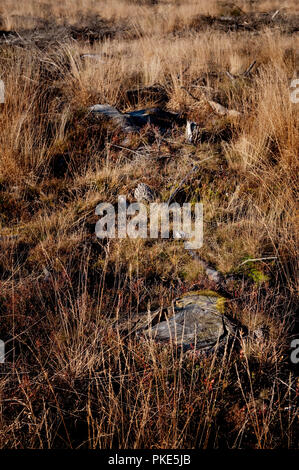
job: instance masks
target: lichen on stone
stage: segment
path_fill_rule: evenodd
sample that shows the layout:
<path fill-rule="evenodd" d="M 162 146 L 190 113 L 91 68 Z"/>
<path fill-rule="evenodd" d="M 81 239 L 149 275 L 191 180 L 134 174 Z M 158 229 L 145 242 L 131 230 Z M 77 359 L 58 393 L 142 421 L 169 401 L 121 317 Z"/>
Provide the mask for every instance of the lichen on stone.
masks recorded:
<path fill-rule="evenodd" d="M 180 298 L 175 300 L 173 304 L 173 315 L 165 320 L 143 330 L 144 335 L 153 339 L 158 342 L 171 342 L 178 346 L 182 346 L 185 351 L 193 347 L 199 349 L 213 347 L 221 340 L 223 340 L 232 329 L 229 321 L 224 315 L 225 303 L 226 299 L 214 291 L 194 291 L 183 294 Z"/>

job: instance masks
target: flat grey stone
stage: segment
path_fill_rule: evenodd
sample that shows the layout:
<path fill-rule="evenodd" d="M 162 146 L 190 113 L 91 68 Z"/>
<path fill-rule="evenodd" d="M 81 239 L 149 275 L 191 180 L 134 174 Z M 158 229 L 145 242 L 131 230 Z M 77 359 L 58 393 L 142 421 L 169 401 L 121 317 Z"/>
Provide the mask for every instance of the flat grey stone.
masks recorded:
<path fill-rule="evenodd" d="M 142 330 L 142 334 L 147 337 L 153 339 L 157 342 L 169 342 L 182 347 L 184 351 L 191 349 L 197 349 L 210 348 L 224 342 L 228 335 L 234 333 L 235 329 L 233 324 L 223 313 L 225 299 L 213 293 L 209 294 L 199 293 L 191 293 L 175 301 L 173 307 L 169 309 L 170 316 L 172 311 L 172 316 L 152 326 L 147 324 Z"/>
<path fill-rule="evenodd" d="M 136 132 L 140 129 L 134 125 L 130 118 L 129 114 L 124 114 L 119 111 L 114 107 L 107 104 L 101 105 L 100 103 L 89 108 L 89 111 L 95 115 L 101 115 L 112 121 L 116 126 L 121 128 L 124 132 Z"/>

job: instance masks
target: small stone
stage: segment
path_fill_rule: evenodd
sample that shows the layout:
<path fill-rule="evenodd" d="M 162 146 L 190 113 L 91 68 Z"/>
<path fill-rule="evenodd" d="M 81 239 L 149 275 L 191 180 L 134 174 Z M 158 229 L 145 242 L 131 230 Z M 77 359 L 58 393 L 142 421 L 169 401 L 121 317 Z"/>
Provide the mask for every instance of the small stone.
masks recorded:
<path fill-rule="evenodd" d="M 50 279 L 51 274 L 49 270 L 46 268 L 44 268 L 43 271 L 44 279 L 45 281 L 49 281 Z"/>
<path fill-rule="evenodd" d="M 192 143 L 196 141 L 199 133 L 199 127 L 195 122 L 187 121 L 186 128 L 186 140 L 188 143 Z"/>
<path fill-rule="evenodd" d="M 226 116 L 235 117 L 233 118 L 239 117 L 242 115 L 239 111 L 232 109 L 228 109 L 219 103 L 215 102 L 216 101 L 209 100 L 208 102 L 211 107 L 215 113 L 221 116 Z"/>
<path fill-rule="evenodd" d="M 260 328 L 255 329 L 252 334 L 253 339 L 254 339 L 259 342 L 261 342 L 266 339 L 267 333 L 266 328 L 262 327 L 258 327 Z"/>

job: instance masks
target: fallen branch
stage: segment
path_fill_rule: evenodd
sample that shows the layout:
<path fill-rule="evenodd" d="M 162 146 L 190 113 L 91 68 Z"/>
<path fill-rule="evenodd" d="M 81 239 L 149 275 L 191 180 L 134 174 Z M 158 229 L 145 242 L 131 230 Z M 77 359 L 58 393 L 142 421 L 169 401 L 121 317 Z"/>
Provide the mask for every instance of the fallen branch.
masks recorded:
<path fill-rule="evenodd" d="M 254 60 L 246 70 L 242 73 L 238 75 L 235 75 L 228 71 L 225 72 L 228 77 L 233 81 L 237 79 L 239 79 L 243 77 L 248 77 L 250 74 L 252 70 L 256 64 L 256 60 Z"/>
<path fill-rule="evenodd" d="M 233 109 L 229 109 L 218 103 L 214 101 L 208 100 L 208 103 L 214 112 L 219 115 L 222 116 L 240 117 L 243 114 L 238 111 Z"/>
<path fill-rule="evenodd" d="M 279 8 L 273 15 L 272 14 L 271 20 L 274 20 L 277 15 L 279 14 L 280 10 Z"/>
<path fill-rule="evenodd" d="M 226 71 L 226 75 L 233 81 L 237 79 L 239 77 L 235 75 L 234 75 L 228 71 Z"/>
<path fill-rule="evenodd" d="M 233 117 L 239 117 L 243 114 L 242 113 L 236 110 L 232 109 L 232 110 L 228 109 L 219 103 L 215 102 L 216 101 L 209 100 L 204 91 L 201 91 L 205 99 L 215 113 L 221 116 L 223 116 L 227 115 Z M 194 96 L 183 86 L 181 88 L 185 90 L 189 95 L 190 97 L 199 102 L 200 102 L 200 100 Z"/>
<path fill-rule="evenodd" d="M 256 60 L 254 60 L 250 66 L 249 65 L 248 69 L 245 70 L 242 75 L 246 77 L 249 76 L 249 75 L 253 68 L 256 64 Z"/>
<path fill-rule="evenodd" d="M 181 90 L 182 89 L 187 92 L 188 95 L 196 101 L 200 102 L 200 100 L 196 97 L 183 86 L 181 86 Z"/>
<path fill-rule="evenodd" d="M 278 258 L 274 256 L 272 257 L 257 258 L 253 259 L 248 259 L 242 262 L 238 267 L 238 268 L 247 263 L 250 262 L 262 261 L 267 260 L 274 260 Z"/>

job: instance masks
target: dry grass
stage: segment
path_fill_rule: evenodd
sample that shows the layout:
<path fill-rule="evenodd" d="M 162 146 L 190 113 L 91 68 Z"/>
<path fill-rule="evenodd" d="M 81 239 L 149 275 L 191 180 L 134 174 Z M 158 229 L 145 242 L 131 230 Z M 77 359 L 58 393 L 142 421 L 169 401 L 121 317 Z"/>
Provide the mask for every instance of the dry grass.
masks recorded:
<path fill-rule="evenodd" d="M 0 338 L 7 342 L 7 362 L 0 366 L 0 448 L 81 448 L 185 448 L 240 447 L 257 448 L 298 447 L 298 377 L 288 361 L 290 336 L 295 334 L 295 307 L 297 284 L 296 175 L 298 171 L 299 107 L 290 101 L 290 81 L 298 69 L 298 34 L 283 34 L 278 27 L 264 27 L 257 31 L 226 32 L 207 26 L 200 35 L 194 26 L 196 15 L 226 15 L 219 2 L 166 1 L 136 3 L 132 1 L 28 1 L 17 6 L 10 0 L 3 0 L 0 9 L 3 30 L 27 30 L 39 26 L 40 44 L 27 43 L 31 33 L 24 33 L 25 43 L 0 43 L 0 75 L 5 83 L 5 104 L 0 108 Z M 226 287 L 230 314 L 250 332 L 262 326 L 268 333 L 260 340 L 244 336 L 237 352 L 227 347 L 223 355 L 204 358 L 180 355 L 169 346 L 164 347 L 119 333 L 116 321 L 167 303 L 189 289 L 216 288 L 178 241 L 112 240 L 108 243 L 95 239 L 95 207 L 101 201 L 117 202 L 118 194 L 127 194 L 129 201 L 138 182 L 148 183 L 164 201 L 196 162 L 200 168 L 179 192 L 179 201 L 197 201 L 199 194 L 204 206 L 204 245 L 200 254 L 224 274 L 233 273 L 237 279 Z M 162 137 L 157 129 L 145 129 L 124 146 L 124 137 L 102 123 L 92 122 L 86 114 L 86 107 L 96 103 L 109 103 L 124 111 L 135 109 L 126 96 L 127 89 L 159 83 L 168 95 L 167 108 L 201 124 L 203 139 L 195 145 L 185 144 L 184 129 L 178 128 Z M 111 27 L 114 33 L 92 43 L 83 37 L 55 42 L 43 37 L 42 19 L 49 19 L 54 32 L 62 24 L 82 25 L 92 31 L 91 13 L 101 15 L 106 32 Z M 216 92 L 216 101 L 243 113 L 239 120 L 216 116 L 210 108 L 200 86 L 202 77 Z M 291 22 L 298 9 L 295 1 L 278 2 L 272 1 L 237 3 L 246 12 L 271 11 L 283 7 Z M 251 78 L 231 81 L 224 71 L 239 74 L 255 59 L 258 66 Z M 103 54 L 103 62 L 81 59 L 84 53 Z M 142 97 L 136 107 L 155 104 Z M 272 259 L 243 263 L 248 259 Z"/>

